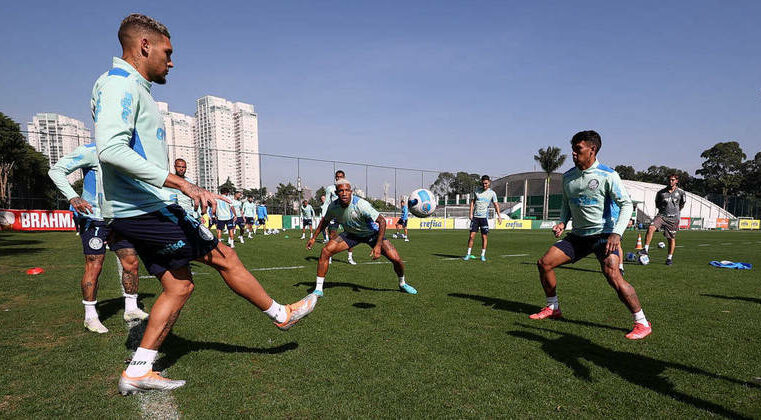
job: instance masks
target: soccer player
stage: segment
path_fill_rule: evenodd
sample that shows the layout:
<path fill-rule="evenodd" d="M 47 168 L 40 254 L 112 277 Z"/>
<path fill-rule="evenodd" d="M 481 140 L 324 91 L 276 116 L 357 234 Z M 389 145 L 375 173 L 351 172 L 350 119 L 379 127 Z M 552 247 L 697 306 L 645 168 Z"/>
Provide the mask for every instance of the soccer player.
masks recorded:
<path fill-rule="evenodd" d="M 235 225 L 240 229 L 240 233 L 238 237 L 242 245 L 244 241 L 243 235 L 245 230 L 245 221 L 242 208 L 244 200 L 243 199 L 243 193 L 240 191 L 236 191 L 231 202 L 232 207 L 236 214 L 235 221 Z M 232 229 L 235 230 L 235 227 Z"/>
<path fill-rule="evenodd" d="M 47 173 L 78 214 L 77 223 L 85 257 L 85 269 L 81 284 L 85 314 L 84 325 L 87 330 L 98 333 L 107 333 L 108 329 L 100 322 L 96 307 L 99 276 L 105 259 L 106 244 L 109 240 L 111 229 L 103 220 L 97 198 L 101 189 L 100 168 L 94 143 L 77 147 L 72 153 L 61 158 Z M 109 242 L 109 248 L 116 253 L 121 275 L 125 305 L 124 320 L 128 322 L 146 319 L 149 315 L 137 307 L 139 278 L 137 254 L 132 244 L 125 240 Z M 66 176 L 81 168 L 83 172 L 83 190 L 81 198 L 72 188 Z"/>
<path fill-rule="evenodd" d="M 637 253 L 641 255 L 648 255 L 650 244 L 656 229 L 662 229 L 664 237 L 667 239 L 669 248 L 665 265 L 673 265 L 673 256 L 675 249 L 675 238 L 679 227 L 680 213 L 686 202 L 686 194 L 682 189 L 678 188 L 678 183 L 679 179 L 677 174 L 671 174 L 668 178 L 669 186 L 662 189 L 656 194 L 655 203 L 658 213 L 649 227 L 646 236 L 644 248 Z"/>
<path fill-rule="evenodd" d="M 471 198 L 469 214 L 471 222 L 467 253 L 463 260 L 475 259 L 476 257 L 471 254 L 475 235 L 480 229 L 482 241 L 481 261 L 486 261 L 486 252 L 488 241 L 489 226 L 488 223 L 488 209 L 490 204 L 494 203 L 495 210 L 498 223 L 502 222 L 499 205 L 496 193 L 490 189 L 490 177 L 484 174 L 481 178 L 482 187 L 477 189 L 473 194 Z"/>
<path fill-rule="evenodd" d="M 417 293 L 415 288 L 406 283 L 404 273 L 404 263 L 393 245 L 385 238 L 386 224 L 385 218 L 365 200 L 357 196 L 353 196 L 350 182 L 344 178 L 340 178 L 335 182 L 338 198 L 329 205 L 326 216 L 322 218 L 319 227 L 306 244 L 306 248 L 311 250 L 319 233 L 333 219 L 345 229 L 342 233 L 332 238 L 322 249 L 317 269 L 316 284 L 314 294 L 321 297 L 324 295 L 323 286 L 329 265 L 329 260 L 333 255 L 353 247 L 360 243 L 367 243 L 372 249 L 370 256 L 374 261 L 383 255 L 393 264 L 393 268 L 398 277 L 400 290 L 406 293 L 413 294 Z"/>
<path fill-rule="evenodd" d="M 404 233 L 400 236 L 404 238 L 405 242 L 409 242 L 407 225 L 409 216 L 409 211 L 407 202 L 403 196 L 399 198 L 402 206 L 401 209 L 401 215 L 395 225 L 396 231 L 395 238 L 399 233 L 400 228 L 403 228 Z"/>
<path fill-rule="evenodd" d="M 263 203 L 259 203 L 261 204 L 257 204 L 256 210 L 257 218 L 257 224 L 254 233 L 256 233 L 256 231 L 260 225 L 263 226 L 264 235 L 268 235 L 269 231 L 266 224 L 268 220 L 268 217 L 266 205 Z"/>
<path fill-rule="evenodd" d="M 173 204 L 165 187 L 178 189 L 193 200 L 203 214 L 209 206 L 216 211 L 216 199 L 223 197 L 205 190 L 169 172 L 163 118 L 151 94 L 152 84 L 165 84 L 169 69 L 173 67 L 171 60 L 172 46 L 169 33 L 164 25 L 147 16 L 132 13 L 122 21 L 118 34 L 123 51 L 122 58 L 114 57 L 112 69 L 99 77 L 94 86 L 91 98 L 97 149 L 102 169 L 103 191 L 103 217 L 111 220 L 111 227 L 115 234 L 133 243 L 148 272 L 160 279 L 163 289 L 153 306 L 140 345 L 119 380 L 118 389 L 123 395 L 152 390 L 170 390 L 184 385 L 185 381 L 165 379 L 152 369 L 159 348 L 167 336 L 194 288 L 189 262 L 195 259 L 215 268 L 233 291 L 253 304 L 271 318 L 278 328 L 286 330 L 313 310 L 318 297 L 310 295 L 293 304 L 281 305 L 273 300 L 240 261 L 236 253 L 215 238 L 211 232 L 185 213 L 179 205 Z"/>
<path fill-rule="evenodd" d="M 327 209 L 330 203 L 327 199 L 325 195 L 320 196 L 321 204 L 321 218 L 325 218 L 327 211 Z M 323 237 L 323 242 L 327 244 L 328 240 L 327 228 L 325 228 L 322 232 L 318 232 L 318 233 L 322 233 Z"/>
<path fill-rule="evenodd" d="M 235 221 L 236 217 L 235 208 L 232 202 L 232 198 L 227 187 L 224 187 L 219 191 L 223 194 L 221 198 L 216 199 L 216 213 L 217 239 L 221 242 L 223 230 L 227 229 L 228 235 L 228 246 L 235 249 Z"/>
<path fill-rule="evenodd" d="M 309 204 L 307 200 L 303 200 L 301 208 L 302 226 L 302 235 L 300 239 L 305 239 L 306 226 L 309 226 L 310 234 L 310 238 L 313 234 L 313 229 L 312 225 L 315 214 L 313 207 Z"/>
<path fill-rule="evenodd" d="M 338 197 L 336 190 L 336 184 L 325 186 L 325 193 L 327 197 L 328 205 L 332 204 Z M 330 223 L 327 225 L 328 233 L 328 237 L 331 239 L 337 237 L 340 224 L 334 220 L 329 220 Z M 353 246 L 350 246 L 347 253 L 348 256 L 347 260 L 350 265 L 358 265 L 353 259 Z M 345 172 L 341 170 L 336 171 L 334 180 L 337 181 L 341 179 L 345 179 Z M 332 264 L 332 256 L 328 261 Z"/>
<path fill-rule="evenodd" d="M 255 223 L 256 208 L 256 204 L 254 201 L 252 196 L 248 196 L 246 201 L 242 204 L 242 210 L 246 225 L 246 229 L 248 232 L 248 238 L 252 238 L 253 231 L 253 227 Z"/>
<path fill-rule="evenodd" d="M 194 208 L 193 201 L 187 196 L 180 191 L 175 189 L 168 189 L 176 193 L 176 203 L 182 207 L 185 211 L 195 219 L 199 218 L 197 213 Z M 195 182 L 187 176 L 186 178 L 187 165 L 186 160 L 179 158 L 174 161 L 175 174 L 192 184 Z"/>
<path fill-rule="evenodd" d="M 596 158 L 602 144 L 599 134 L 594 131 L 583 131 L 574 135 L 571 141 L 575 167 L 563 174 L 563 195 L 560 222 L 552 228 L 556 238 L 562 234 L 569 220 L 573 220 L 572 231 L 550 247 L 537 263 L 540 278 L 547 300 L 547 306 L 537 313 L 530 315 L 530 319 L 562 318 L 556 291 L 557 283 L 554 268 L 569 262 L 573 263 L 594 252 L 601 266 L 604 276 L 634 317 L 634 328 L 625 337 L 632 340 L 644 338 L 653 331 L 643 312 L 634 288 L 624 279 L 619 270 L 619 247 L 621 236 L 632 213 L 632 203 L 617 173 L 612 169 L 599 163 Z"/>

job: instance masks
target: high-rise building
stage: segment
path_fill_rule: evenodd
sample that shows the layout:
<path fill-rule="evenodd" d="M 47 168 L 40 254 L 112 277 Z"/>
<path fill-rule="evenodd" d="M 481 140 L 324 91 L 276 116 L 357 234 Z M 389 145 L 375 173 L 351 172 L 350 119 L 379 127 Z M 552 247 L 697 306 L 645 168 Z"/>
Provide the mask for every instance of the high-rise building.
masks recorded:
<path fill-rule="evenodd" d="M 198 154 L 196 145 L 195 132 L 196 127 L 195 118 L 191 116 L 175 112 L 170 111 L 167 103 L 161 102 L 157 102 L 159 109 L 163 116 L 164 122 L 168 155 L 169 167 L 172 172 L 175 159 L 180 158 L 186 160 L 187 168 L 186 176 L 195 182 L 199 182 Z"/>
<path fill-rule="evenodd" d="M 31 122 L 27 123 L 28 141 L 33 148 L 47 157 L 51 166 L 56 164 L 60 158 L 70 153 L 79 146 L 92 142 L 91 131 L 85 126 L 83 122 L 63 115 L 52 113 L 38 113 L 33 118 Z M 81 171 L 76 171 L 68 176 L 69 181 L 73 183 L 82 177 Z"/>
<path fill-rule="evenodd" d="M 234 103 L 221 98 L 208 95 L 198 99 L 196 105 L 196 143 L 198 151 L 199 185 L 211 191 L 217 191 L 218 187 L 229 179 L 239 189 L 260 188 L 261 182 L 258 149 L 258 118 L 252 105 L 239 102 Z"/>

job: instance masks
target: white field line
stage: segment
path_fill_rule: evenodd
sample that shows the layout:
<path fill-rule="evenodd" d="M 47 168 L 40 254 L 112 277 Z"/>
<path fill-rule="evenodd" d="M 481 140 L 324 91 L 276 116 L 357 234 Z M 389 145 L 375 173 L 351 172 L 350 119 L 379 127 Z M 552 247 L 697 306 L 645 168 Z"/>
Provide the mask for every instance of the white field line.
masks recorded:
<path fill-rule="evenodd" d="M 251 269 L 248 271 L 262 271 L 283 270 L 289 270 L 305 268 L 306 266 L 301 265 L 299 266 L 279 267 L 275 267 L 259 268 Z"/>
<path fill-rule="evenodd" d="M 144 276 L 139 276 L 139 279 L 146 279 L 155 278 L 155 276 L 150 275 L 146 275 Z M 194 276 L 199 276 L 208 275 L 211 273 L 200 273 L 192 272 L 193 277 Z"/>
<path fill-rule="evenodd" d="M 698 244 L 700 245 L 696 245 L 699 247 L 710 246 L 710 244 Z"/>
<path fill-rule="evenodd" d="M 721 245 L 732 245 L 732 243 L 721 243 Z"/>
<path fill-rule="evenodd" d="M 459 260 L 463 258 L 464 257 L 450 257 L 446 258 L 441 258 L 441 260 Z"/>
<path fill-rule="evenodd" d="M 530 254 L 508 254 L 504 255 L 500 255 L 500 257 L 516 257 L 527 256 Z"/>

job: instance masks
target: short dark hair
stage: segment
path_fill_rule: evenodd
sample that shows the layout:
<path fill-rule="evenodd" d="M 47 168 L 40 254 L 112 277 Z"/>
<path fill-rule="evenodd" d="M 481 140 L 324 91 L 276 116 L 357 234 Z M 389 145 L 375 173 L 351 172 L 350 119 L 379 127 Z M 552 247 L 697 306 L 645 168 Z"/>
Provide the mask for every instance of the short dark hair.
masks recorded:
<path fill-rule="evenodd" d="M 671 173 L 667 176 L 667 180 L 668 179 L 672 177 L 677 178 L 675 179 L 679 180 L 679 175 L 676 173 Z"/>
<path fill-rule="evenodd" d="M 481 177 L 481 181 L 489 180 L 490 182 L 490 177 L 488 175 L 484 175 Z"/>
<path fill-rule="evenodd" d="M 171 38 L 170 34 L 166 26 L 155 19 L 145 15 L 135 13 L 128 16 L 122 20 L 118 33 L 118 38 L 123 48 L 126 45 L 130 37 L 130 32 L 136 30 L 166 36 L 167 38 Z"/>
<path fill-rule="evenodd" d="M 187 165 L 187 163 L 184 159 L 180 158 L 176 158 L 178 159 L 175 159 L 174 164 L 177 164 L 177 162 L 181 162 L 179 161 L 186 163 Z"/>
<path fill-rule="evenodd" d="M 345 172 L 342 170 L 338 170 L 335 172 L 335 176 L 338 176 L 339 174 L 339 173 L 343 175 L 344 176 L 345 176 Z"/>
<path fill-rule="evenodd" d="M 230 194 L 229 193 L 230 191 L 228 187 L 221 187 L 220 189 L 220 193 L 224 195 Z"/>
<path fill-rule="evenodd" d="M 581 142 L 584 142 L 595 146 L 595 153 L 599 153 L 602 145 L 602 141 L 600 135 L 596 131 L 592 130 L 587 130 L 576 133 L 571 140 L 571 144 L 575 145 Z"/>

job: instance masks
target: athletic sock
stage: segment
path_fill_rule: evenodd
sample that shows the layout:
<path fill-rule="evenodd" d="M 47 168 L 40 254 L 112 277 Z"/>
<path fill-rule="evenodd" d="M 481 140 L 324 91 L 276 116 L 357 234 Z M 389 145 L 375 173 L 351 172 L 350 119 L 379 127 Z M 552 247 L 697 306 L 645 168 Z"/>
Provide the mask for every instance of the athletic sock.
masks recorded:
<path fill-rule="evenodd" d="M 634 319 L 635 323 L 640 323 L 646 326 L 650 326 L 650 325 L 645 316 L 643 310 L 641 310 L 637 312 L 632 314 Z"/>
<path fill-rule="evenodd" d="M 619 265 L 619 269 L 622 270 L 624 270 L 624 266 L 623 263 L 620 263 Z"/>
<path fill-rule="evenodd" d="M 486 249 L 482 249 L 481 254 L 482 257 L 484 257 L 486 253 Z"/>
<path fill-rule="evenodd" d="M 649 250 L 649 244 L 648 244 L 644 246 L 644 249 L 647 253 Z"/>
<path fill-rule="evenodd" d="M 317 276 L 316 278 L 316 282 L 315 291 L 323 291 L 324 277 Z"/>
<path fill-rule="evenodd" d="M 98 314 L 96 310 L 96 308 L 97 300 L 93 301 L 89 301 L 83 300 L 82 303 L 84 305 L 85 311 L 85 319 L 96 319 L 98 318 Z"/>
<path fill-rule="evenodd" d="M 671 260 L 673 256 L 673 254 L 668 254 L 667 259 Z"/>
<path fill-rule="evenodd" d="M 348 254 L 348 258 L 349 260 L 353 260 L 353 252 L 349 251 Z"/>
<path fill-rule="evenodd" d="M 406 285 L 405 278 L 405 276 L 400 276 L 399 279 L 399 286 L 401 287 L 405 285 Z"/>
<path fill-rule="evenodd" d="M 557 295 L 554 296 L 546 298 L 547 302 L 547 307 L 548 307 L 553 310 L 555 310 L 559 309 L 559 303 Z"/>
<path fill-rule="evenodd" d="M 123 295 L 125 299 L 125 312 L 133 311 L 138 309 L 137 302 L 138 294 L 130 294 L 124 293 Z"/>
<path fill-rule="evenodd" d="M 273 300 L 271 307 L 263 312 L 269 316 L 273 321 L 280 323 L 285 322 L 287 318 L 287 312 L 285 306 L 282 305 Z"/>
<path fill-rule="evenodd" d="M 471 255 L 471 252 L 472 248 L 468 248 L 467 250 L 467 254 L 465 255 Z"/>
<path fill-rule="evenodd" d="M 157 355 L 157 350 L 150 350 L 142 347 L 138 347 L 130 363 L 125 372 L 127 376 L 135 378 L 143 376 L 152 370 L 155 359 Z"/>

